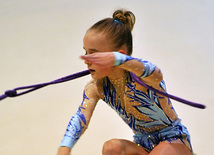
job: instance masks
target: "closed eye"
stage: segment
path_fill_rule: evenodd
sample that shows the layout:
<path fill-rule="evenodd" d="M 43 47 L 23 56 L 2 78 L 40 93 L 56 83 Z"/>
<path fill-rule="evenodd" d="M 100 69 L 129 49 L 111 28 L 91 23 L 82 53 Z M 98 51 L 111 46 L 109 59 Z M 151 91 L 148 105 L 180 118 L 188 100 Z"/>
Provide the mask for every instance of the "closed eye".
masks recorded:
<path fill-rule="evenodd" d="M 85 55 L 87 55 L 87 54 L 92 54 L 96 52 L 99 52 L 99 50 L 96 49 L 87 49 L 87 51 L 86 50 L 84 47 L 83 48 L 85 50 Z M 88 52 L 87 52 L 88 51 Z"/>

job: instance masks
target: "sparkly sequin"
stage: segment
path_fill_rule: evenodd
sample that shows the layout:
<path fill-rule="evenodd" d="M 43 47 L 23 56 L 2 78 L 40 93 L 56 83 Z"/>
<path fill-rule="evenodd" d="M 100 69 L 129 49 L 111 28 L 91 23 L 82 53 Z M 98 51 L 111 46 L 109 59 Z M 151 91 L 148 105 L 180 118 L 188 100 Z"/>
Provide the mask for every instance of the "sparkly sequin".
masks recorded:
<path fill-rule="evenodd" d="M 103 100 L 113 109 L 117 112 L 117 113 L 129 126 L 136 134 L 145 135 L 145 136 L 140 138 L 146 138 L 145 144 L 142 140 L 137 141 L 135 140 L 136 144 L 143 146 L 149 151 L 153 149 L 161 140 L 153 137 L 153 133 L 166 129 L 169 127 L 171 127 L 174 121 L 177 120 L 177 115 L 175 112 L 170 100 L 158 95 L 152 91 L 141 87 L 136 82 L 132 80 L 128 72 L 125 79 L 120 79 L 125 82 L 123 87 L 118 88 L 118 84 L 119 80 L 112 81 L 107 78 L 104 79 L 102 84 L 103 88 L 99 90 L 104 92 Z M 180 128 L 176 128 L 176 133 L 180 133 L 180 135 L 175 134 L 173 138 L 181 140 L 191 149 L 191 143 L 190 145 L 189 135 L 187 131 L 179 131 Z M 162 80 L 160 84 L 160 89 L 166 91 L 165 84 Z M 163 140 L 168 140 L 168 137 L 163 136 Z M 180 123 L 179 126 L 185 128 Z M 183 136 L 187 136 L 183 140 Z"/>
<path fill-rule="evenodd" d="M 172 125 L 165 128 L 156 132 L 150 133 L 136 133 L 134 136 L 134 142 L 139 145 L 146 149 L 149 152 L 156 146 L 158 145 L 160 141 L 167 141 L 170 143 L 179 143 L 184 144 L 192 150 L 192 148 L 190 144 L 190 137 L 186 127 L 181 124 L 179 119 L 176 121 L 172 122 Z M 185 140 L 184 138 L 185 136 Z"/>
<path fill-rule="evenodd" d="M 73 116 L 69 122 L 69 123 L 66 130 L 65 134 L 61 143 L 60 146 L 66 146 L 70 148 L 74 147 L 73 146 L 77 141 L 82 133 L 83 127 L 83 125 L 86 125 L 86 119 L 83 113 L 82 114 L 82 109 L 86 110 L 85 109 L 83 106 L 84 102 L 85 104 L 85 99 L 89 100 L 89 99 L 86 95 L 84 90 L 83 96 L 83 100 L 81 104 L 81 106 L 79 106 L 78 110 L 74 116 Z M 86 106 L 87 108 L 87 105 Z"/>
<path fill-rule="evenodd" d="M 163 111 L 163 110 L 160 105 L 159 100 L 159 99 L 164 97 L 160 97 L 156 94 L 150 90 L 147 90 L 147 93 L 144 92 L 136 89 L 136 85 L 134 81 L 132 81 L 131 77 L 127 76 L 126 86 L 119 89 L 115 88 L 115 83 L 117 87 L 118 80 L 114 81 L 107 79 L 106 80 L 103 86 L 104 96 L 104 101 L 119 114 L 122 119 L 135 131 L 133 132 L 138 132 L 147 131 L 152 129 L 154 131 L 162 128 L 169 125 L 172 121 Z M 123 90 L 124 96 L 125 94 L 124 98 L 121 98 L 121 90 Z M 131 106 L 127 106 L 131 103 L 132 103 Z M 120 80 L 124 81 L 124 78 Z M 157 126 L 161 126 L 158 129 Z"/>

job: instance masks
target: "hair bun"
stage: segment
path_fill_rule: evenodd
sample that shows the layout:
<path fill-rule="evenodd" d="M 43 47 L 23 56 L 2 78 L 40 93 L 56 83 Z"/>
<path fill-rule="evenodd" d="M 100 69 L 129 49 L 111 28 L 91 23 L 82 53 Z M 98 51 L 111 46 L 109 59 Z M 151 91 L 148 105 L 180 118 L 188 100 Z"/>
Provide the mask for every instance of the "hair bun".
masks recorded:
<path fill-rule="evenodd" d="M 131 11 L 121 10 L 116 10 L 113 14 L 113 19 L 117 20 L 123 23 L 129 27 L 131 31 L 133 29 L 135 22 L 135 16 Z"/>

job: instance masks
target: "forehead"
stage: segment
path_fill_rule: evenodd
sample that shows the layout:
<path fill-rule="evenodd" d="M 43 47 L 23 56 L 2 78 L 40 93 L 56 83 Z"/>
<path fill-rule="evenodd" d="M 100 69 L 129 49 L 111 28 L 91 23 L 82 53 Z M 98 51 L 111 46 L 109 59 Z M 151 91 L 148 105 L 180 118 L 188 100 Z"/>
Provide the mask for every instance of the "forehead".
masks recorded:
<path fill-rule="evenodd" d="M 103 40 L 107 40 L 106 37 L 106 35 L 102 33 L 91 30 L 90 30 L 87 32 L 86 33 L 84 37 L 84 41 L 88 41 L 89 40 L 94 41 Z"/>
<path fill-rule="evenodd" d="M 106 48 L 106 50 L 113 47 L 113 46 L 110 40 L 108 39 L 107 38 L 105 33 L 103 33 L 97 32 L 93 30 L 89 30 L 85 35 L 83 41 L 83 45 L 85 49 L 92 49 L 103 50 L 103 52 Z"/>

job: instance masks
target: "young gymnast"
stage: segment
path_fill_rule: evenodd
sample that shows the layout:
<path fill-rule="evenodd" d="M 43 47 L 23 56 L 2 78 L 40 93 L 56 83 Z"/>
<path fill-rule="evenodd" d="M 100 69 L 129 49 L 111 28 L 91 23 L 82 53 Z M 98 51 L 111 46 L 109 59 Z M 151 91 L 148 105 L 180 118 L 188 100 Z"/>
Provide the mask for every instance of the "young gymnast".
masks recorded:
<path fill-rule="evenodd" d="M 152 91 L 144 87 L 132 79 L 130 72 L 131 72 L 138 76 L 144 83 L 157 89 L 166 92 L 166 89 L 162 74 L 159 68 L 155 65 L 148 61 L 131 57 L 132 51 L 132 36 L 131 32 L 135 23 L 135 17 L 132 12 L 124 10 L 118 10 L 113 13 L 113 18 L 108 18 L 101 20 L 93 25 L 86 33 L 83 42 L 86 55 L 81 56 L 91 73 L 92 79 L 85 87 L 83 94 L 83 100 L 76 113 L 71 119 L 68 125 L 63 139 L 58 150 L 58 155 L 63 155 L 70 154 L 72 148 L 77 141 L 87 128 L 96 105 L 99 99 L 101 99 L 108 104 L 111 108 L 115 110 L 124 121 L 133 130 L 134 136 L 134 142 L 122 139 L 112 139 L 104 143 L 102 153 L 104 155 L 188 155 L 192 155 L 192 150 L 189 133 L 185 126 L 181 124 L 181 122 L 176 113 L 171 103 L 170 99 Z"/>

